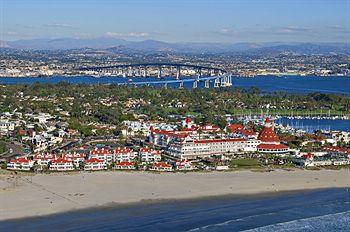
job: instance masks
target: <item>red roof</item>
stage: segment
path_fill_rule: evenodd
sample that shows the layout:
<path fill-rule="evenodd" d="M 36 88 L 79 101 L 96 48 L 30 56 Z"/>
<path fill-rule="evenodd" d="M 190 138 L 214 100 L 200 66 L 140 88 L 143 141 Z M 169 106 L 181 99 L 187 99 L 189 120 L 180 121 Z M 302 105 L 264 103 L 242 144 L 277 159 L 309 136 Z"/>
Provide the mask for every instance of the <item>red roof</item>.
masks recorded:
<path fill-rule="evenodd" d="M 195 140 L 194 143 L 210 143 L 225 142 L 240 142 L 247 141 L 246 139 L 242 138 L 229 138 L 227 139 L 213 139 L 199 140 Z"/>
<path fill-rule="evenodd" d="M 151 131 L 155 134 L 159 134 L 170 137 L 182 138 L 186 138 L 187 136 L 196 132 L 197 130 L 198 132 L 199 127 L 195 126 L 191 126 L 191 128 L 184 128 L 181 130 L 176 131 L 174 130 L 160 130 L 158 129 Z M 204 131 L 214 131 L 219 130 L 219 128 L 215 126 L 214 126 L 211 128 L 206 126 L 201 128 Z"/>
<path fill-rule="evenodd" d="M 258 136 L 258 140 L 262 141 L 263 142 L 280 142 L 279 138 L 278 137 L 274 131 L 272 126 L 265 126 L 261 132 L 260 132 Z"/>
<path fill-rule="evenodd" d="M 327 151 L 339 152 L 341 153 L 350 154 L 350 149 L 345 148 L 336 146 L 329 146 L 322 148 Z"/>
<path fill-rule="evenodd" d="M 288 146 L 287 146 L 283 144 L 260 144 L 256 147 L 259 149 L 275 150 L 278 149 L 288 149 Z"/>
<path fill-rule="evenodd" d="M 192 119 L 190 117 L 186 117 L 185 122 L 188 123 L 192 122 Z"/>
<path fill-rule="evenodd" d="M 186 133 L 190 132 L 193 132 L 199 129 L 198 128 L 198 127 L 191 126 L 193 127 L 189 128 L 184 128 L 180 131 L 178 132 L 188 132 Z"/>
<path fill-rule="evenodd" d="M 111 154 L 111 151 L 108 149 L 103 148 L 101 149 L 96 148 L 96 149 L 90 151 L 90 154 L 93 155 L 104 154 L 102 155 L 107 154 Z"/>
<path fill-rule="evenodd" d="M 104 163 L 104 160 L 102 160 L 95 158 L 91 158 L 87 160 L 86 159 L 86 163 Z"/>
<path fill-rule="evenodd" d="M 238 132 L 236 131 L 240 132 L 245 129 L 244 126 L 245 125 L 239 124 L 230 124 L 229 126 L 228 124 L 228 129 L 232 131 L 233 132 Z"/>
<path fill-rule="evenodd" d="M 135 162 L 131 162 L 123 161 L 125 162 L 120 162 L 115 165 L 122 166 L 135 166 Z"/>
<path fill-rule="evenodd" d="M 178 138 L 185 138 L 189 136 L 188 134 L 174 134 L 171 136 Z"/>
<path fill-rule="evenodd" d="M 176 166 L 183 166 L 187 164 L 191 165 L 191 162 L 190 162 L 186 160 L 179 160 L 177 161 L 176 162 Z"/>
<path fill-rule="evenodd" d="M 173 167 L 169 164 L 164 162 L 159 162 L 157 163 L 156 163 L 152 166 L 155 167 L 159 167 L 168 168 Z"/>
<path fill-rule="evenodd" d="M 313 154 L 309 153 L 302 156 L 302 157 L 306 159 L 311 159 L 313 156 Z"/>
<path fill-rule="evenodd" d="M 151 131 L 156 134 L 160 134 L 165 135 L 174 136 L 175 131 L 173 130 L 163 130 L 158 129 Z"/>
<path fill-rule="evenodd" d="M 252 135 L 250 136 L 255 135 L 255 133 L 253 129 L 248 129 L 250 130 L 246 130 L 242 133 L 245 135 Z"/>
<path fill-rule="evenodd" d="M 144 147 L 140 149 L 140 152 L 151 152 L 152 150 L 152 149 L 148 147 Z"/>
<path fill-rule="evenodd" d="M 115 149 L 114 152 L 116 154 L 123 154 L 133 152 L 133 150 L 129 148 L 125 147 L 121 148 L 122 147 L 119 147 Z"/>
<path fill-rule="evenodd" d="M 13 159 L 9 162 L 12 163 L 28 163 L 31 161 L 29 160 L 25 157 L 18 157 L 20 158 Z"/>
<path fill-rule="evenodd" d="M 237 133 L 238 132 L 244 135 L 254 135 L 255 133 L 253 129 L 251 129 L 247 130 L 244 126 L 245 125 L 239 124 L 231 124 L 227 126 L 230 131 L 234 133 Z"/>
<path fill-rule="evenodd" d="M 159 154 L 162 153 L 158 150 L 155 150 L 148 147 L 144 147 L 140 149 L 141 154 L 142 152 L 155 154 Z"/>

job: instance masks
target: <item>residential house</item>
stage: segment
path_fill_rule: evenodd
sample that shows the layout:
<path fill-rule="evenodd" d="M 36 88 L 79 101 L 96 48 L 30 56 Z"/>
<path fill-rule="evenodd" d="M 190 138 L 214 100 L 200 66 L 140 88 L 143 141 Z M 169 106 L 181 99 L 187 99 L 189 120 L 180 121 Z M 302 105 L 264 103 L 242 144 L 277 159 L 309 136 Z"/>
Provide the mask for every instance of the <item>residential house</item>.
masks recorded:
<path fill-rule="evenodd" d="M 26 157 L 20 157 L 10 160 L 10 161 L 7 165 L 7 169 L 10 170 L 30 171 L 34 164 L 34 161 L 32 160 L 30 160 Z"/>
<path fill-rule="evenodd" d="M 49 168 L 52 171 L 70 171 L 74 170 L 74 167 L 73 162 L 63 158 L 59 158 L 52 160 L 50 165 Z"/>
<path fill-rule="evenodd" d="M 105 161 L 104 160 L 100 160 L 96 158 L 91 158 L 87 160 L 86 160 L 84 168 L 85 171 L 90 171 L 105 170 L 107 169 L 107 165 Z"/>

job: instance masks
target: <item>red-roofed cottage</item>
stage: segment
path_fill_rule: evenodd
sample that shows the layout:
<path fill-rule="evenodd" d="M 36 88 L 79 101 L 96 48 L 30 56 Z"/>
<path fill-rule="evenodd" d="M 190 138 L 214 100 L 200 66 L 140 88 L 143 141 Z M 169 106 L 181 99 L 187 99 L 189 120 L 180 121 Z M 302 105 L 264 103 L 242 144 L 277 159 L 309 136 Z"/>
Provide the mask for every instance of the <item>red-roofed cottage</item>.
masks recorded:
<path fill-rule="evenodd" d="M 164 171 L 166 172 L 173 171 L 173 169 L 172 165 L 169 164 L 165 162 L 157 162 L 156 164 L 155 162 L 149 170 L 154 171 L 159 171 L 163 172 Z"/>
<path fill-rule="evenodd" d="M 49 169 L 52 171 L 69 171 L 74 170 L 74 166 L 72 162 L 66 159 L 62 158 L 60 158 L 52 160 L 51 165 L 50 163 Z"/>
<path fill-rule="evenodd" d="M 84 170 L 88 171 L 92 171 L 103 170 L 107 169 L 107 165 L 105 161 L 104 160 L 100 160 L 96 158 L 91 158 L 87 160 L 86 160 L 84 168 Z"/>
<path fill-rule="evenodd" d="M 116 163 L 123 162 L 130 162 L 134 160 L 137 156 L 137 154 L 131 149 L 126 147 L 120 148 L 122 147 L 119 147 L 114 150 L 114 162 L 118 162 Z"/>
<path fill-rule="evenodd" d="M 114 168 L 114 169 L 123 170 L 132 170 L 136 169 L 135 162 L 119 162 L 118 164 L 117 162 Z"/>
<path fill-rule="evenodd" d="M 142 149 L 141 147 L 139 154 L 141 162 L 157 162 L 161 160 L 161 152 L 159 150 L 155 150 L 148 147 L 143 147 Z"/>
<path fill-rule="evenodd" d="M 97 159 L 107 161 L 105 162 L 109 164 L 113 162 L 114 156 L 113 152 L 111 150 L 104 148 L 96 148 L 92 150 L 91 150 L 89 154 L 89 158 L 95 158 Z"/>
<path fill-rule="evenodd" d="M 30 171 L 34 164 L 34 161 L 27 159 L 29 158 L 24 157 L 20 157 L 10 160 L 10 161 L 7 165 L 7 169 L 10 170 L 17 170 L 26 171 Z"/>

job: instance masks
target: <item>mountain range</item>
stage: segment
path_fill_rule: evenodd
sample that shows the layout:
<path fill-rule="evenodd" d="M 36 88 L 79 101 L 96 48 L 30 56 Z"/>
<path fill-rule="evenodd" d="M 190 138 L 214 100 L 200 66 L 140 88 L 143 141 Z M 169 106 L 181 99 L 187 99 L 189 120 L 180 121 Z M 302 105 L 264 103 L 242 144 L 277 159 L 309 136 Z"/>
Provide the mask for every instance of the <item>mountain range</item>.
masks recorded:
<path fill-rule="evenodd" d="M 109 37 L 100 37 L 96 38 L 85 39 L 81 38 L 68 38 L 46 39 L 34 39 L 10 41 L 0 41 L 0 48 L 16 49 L 46 50 L 91 48 L 94 49 L 103 49 L 116 48 L 120 50 L 125 50 L 149 52 L 170 52 L 193 53 L 247 53 L 251 54 L 272 53 L 281 53 L 285 52 L 303 54 L 350 54 L 350 43 L 294 43 L 273 42 L 257 43 L 196 43 L 192 42 L 188 43 L 171 43 L 154 40 L 132 41 Z"/>

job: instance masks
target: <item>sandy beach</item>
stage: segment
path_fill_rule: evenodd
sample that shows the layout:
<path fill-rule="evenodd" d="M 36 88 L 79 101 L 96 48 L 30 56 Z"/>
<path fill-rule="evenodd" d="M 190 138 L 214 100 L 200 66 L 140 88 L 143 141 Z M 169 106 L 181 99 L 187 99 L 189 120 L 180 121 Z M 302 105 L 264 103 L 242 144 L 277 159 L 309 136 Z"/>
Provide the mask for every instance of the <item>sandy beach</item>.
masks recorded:
<path fill-rule="evenodd" d="M 130 203 L 145 200 L 172 199 L 180 199 L 215 196 L 234 194 L 254 194 L 284 191 L 325 188 L 350 187 L 350 171 L 346 169 L 340 170 L 325 170 L 313 171 L 299 170 L 289 171 L 279 170 L 271 172 L 253 172 L 249 171 L 229 172 L 194 173 L 169 173 L 127 172 L 64 173 L 25 175 L 0 174 L 0 220 L 12 219 L 24 217 L 39 216 L 79 209 L 107 205 L 113 203 Z"/>

